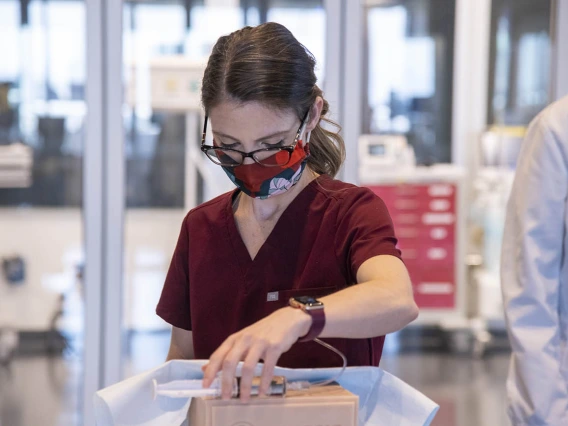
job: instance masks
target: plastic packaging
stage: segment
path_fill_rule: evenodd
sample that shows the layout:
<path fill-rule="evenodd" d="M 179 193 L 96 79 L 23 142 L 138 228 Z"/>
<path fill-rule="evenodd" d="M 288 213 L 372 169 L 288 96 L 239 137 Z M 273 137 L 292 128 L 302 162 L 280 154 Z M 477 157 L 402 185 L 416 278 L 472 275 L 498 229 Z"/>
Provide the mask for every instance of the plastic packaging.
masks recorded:
<path fill-rule="evenodd" d="M 163 396 L 173 398 L 214 397 L 221 397 L 221 378 L 217 377 L 208 388 L 203 388 L 202 380 L 178 380 L 160 384 L 153 380 L 153 400 L 159 396 Z M 281 376 L 274 376 L 271 381 L 267 395 L 275 396 L 276 395 L 285 396 L 287 387 L 287 382 L 285 377 Z M 255 396 L 259 395 L 261 381 L 261 377 L 253 377 L 251 389 L 251 396 Z M 233 380 L 232 397 L 238 397 L 240 393 L 240 378 L 238 377 Z M 298 385 L 293 386 L 296 389 Z"/>

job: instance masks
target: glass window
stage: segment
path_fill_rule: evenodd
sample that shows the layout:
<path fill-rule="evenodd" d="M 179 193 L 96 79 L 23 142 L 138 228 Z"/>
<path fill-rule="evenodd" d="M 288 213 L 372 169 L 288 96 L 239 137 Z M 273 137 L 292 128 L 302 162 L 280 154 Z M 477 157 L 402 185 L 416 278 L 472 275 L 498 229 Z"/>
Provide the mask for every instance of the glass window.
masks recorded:
<path fill-rule="evenodd" d="M 368 88 L 364 97 L 362 133 L 389 133 L 405 135 L 415 151 L 417 162 L 423 164 L 451 161 L 451 131 L 455 1 L 451 0 L 395 0 L 391 1 L 370 2 L 366 9 L 366 77 Z"/>
<path fill-rule="evenodd" d="M 267 18 L 267 22 L 277 22 L 287 27 L 302 44 L 304 44 L 316 59 L 316 75 L 319 87 L 324 87 L 323 82 L 325 77 L 324 73 L 325 69 L 325 11 L 323 7 L 323 0 L 309 2 L 289 1 L 285 4 L 275 1 L 268 11 Z M 309 25 L 305 24 L 309 21 Z"/>
<path fill-rule="evenodd" d="M 85 113 L 84 92 L 85 70 L 85 37 L 77 36 L 85 33 L 85 20 L 84 3 L 79 1 L 52 1 L 32 1 L 25 9 L 25 15 L 20 15 L 20 2 L 0 2 L 0 36 L 9 42 L 2 43 L 2 60 L 0 64 L 0 146 L 5 150 L 5 158 L 19 158 L 27 174 L 29 168 L 29 179 L 22 181 L 9 176 L 17 176 L 14 163 L 11 171 L 3 168 L 2 173 L 4 184 L 0 183 L 0 206 L 32 205 L 37 206 L 79 206 L 81 202 L 81 180 L 83 125 Z M 19 157 L 7 150 L 18 142 L 27 148 Z"/>
<path fill-rule="evenodd" d="M 551 54 L 550 27 L 552 0 L 535 1 L 531 0 L 493 0 L 491 21 L 488 111 L 488 125 L 527 125 L 550 101 L 550 76 Z"/>
<path fill-rule="evenodd" d="M 124 108 L 126 171 L 126 207 L 182 207 L 184 190 L 185 120 L 184 115 L 157 110 L 152 107 L 151 84 L 151 63 L 155 58 L 183 54 L 186 38 L 186 11 L 183 1 L 166 3 L 162 2 L 125 2 L 123 20 L 123 49 L 125 76 L 130 89 L 127 97 L 128 102 Z"/>
<path fill-rule="evenodd" d="M 0 6 L 0 342 L 0 424 L 15 426 L 40 424 L 64 426 L 82 424 L 80 390 L 82 385 L 84 304 L 82 278 L 85 263 L 83 246 L 82 183 L 83 127 L 86 110 L 84 99 L 86 65 L 86 8 L 84 1 L 27 0 L 1 0 Z M 2 365 L 9 360 L 8 369 Z"/>
<path fill-rule="evenodd" d="M 19 51 L 20 29 L 21 25 L 20 20 L 20 6 L 18 1 L 2 1 L 0 4 L 0 39 L 3 40 L 2 45 L 2 60 L 0 63 L 0 81 L 12 81 L 16 80 L 20 70 L 19 57 L 20 53 Z"/>

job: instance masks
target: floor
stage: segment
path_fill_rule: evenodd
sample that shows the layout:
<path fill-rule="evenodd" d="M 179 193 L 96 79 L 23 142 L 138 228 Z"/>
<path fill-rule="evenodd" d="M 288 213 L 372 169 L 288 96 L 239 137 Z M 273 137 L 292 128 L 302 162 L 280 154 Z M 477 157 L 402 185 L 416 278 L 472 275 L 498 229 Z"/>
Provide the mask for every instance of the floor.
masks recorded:
<path fill-rule="evenodd" d="M 494 355 L 489 355 L 480 360 L 473 360 L 470 356 L 441 354 L 388 355 L 381 360 L 381 367 L 403 380 L 426 395 L 440 405 L 440 410 L 431 426 L 508 426 L 505 410 L 505 382 L 509 360 L 508 354 L 502 353 Z"/>
<path fill-rule="evenodd" d="M 491 354 L 480 360 L 476 360 L 466 355 L 455 355 L 436 353 L 420 353 L 399 354 L 388 352 L 383 358 L 381 366 L 416 388 L 442 406 L 432 426 L 494 426 L 507 425 L 504 409 L 505 403 L 504 385 L 508 363 L 508 355 L 502 352 Z M 76 409 L 80 406 L 78 398 L 81 374 L 81 362 L 79 357 L 71 352 L 62 357 L 24 356 L 18 357 L 7 367 L 0 367 L 0 426 L 76 426 L 79 422 Z M 142 335 L 131 337 L 125 369 L 128 374 L 134 374 L 152 367 L 163 361 L 167 349 L 168 335 Z"/>

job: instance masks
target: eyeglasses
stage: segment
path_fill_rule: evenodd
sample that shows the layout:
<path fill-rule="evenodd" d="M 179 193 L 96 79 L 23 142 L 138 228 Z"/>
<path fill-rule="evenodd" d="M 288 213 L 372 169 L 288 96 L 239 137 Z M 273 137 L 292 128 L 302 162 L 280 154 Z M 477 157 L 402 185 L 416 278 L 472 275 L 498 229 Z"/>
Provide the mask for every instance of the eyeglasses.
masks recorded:
<path fill-rule="evenodd" d="M 243 163 L 245 158 L 251 158 L 257 163 L 263 166 L 268 167 L 283 166 L 289 163 L 293 152 L 305 127 L 309 109 L 305 115 L 298 130 L 295 135 L 294 142 L 290 145 L 279 147 L 272 147 L 255 150 L 247 153 L 231 148 L 207 145 L 205 144 L 208 116 L 205 117 L 201 146 L 201 151 L 205 153 L 212 162 L 218 165 L 228 167 L 236 167 Z"/>

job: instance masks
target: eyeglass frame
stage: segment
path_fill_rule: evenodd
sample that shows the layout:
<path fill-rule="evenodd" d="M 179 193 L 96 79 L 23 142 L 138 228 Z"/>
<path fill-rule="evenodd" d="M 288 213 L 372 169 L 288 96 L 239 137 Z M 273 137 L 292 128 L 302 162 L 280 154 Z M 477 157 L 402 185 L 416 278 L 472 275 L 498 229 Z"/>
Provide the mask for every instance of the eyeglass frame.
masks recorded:
<path fill-rule="evenodd" d="M 271 167 L 284 166 L 288 164 L 292 156 L 292 154 L 307 124 L 307 120 L 310 109 L 309 108 L 306 112 L 292 144 L 280 147 L 263 148 L 246 153 L 242 151 L 231 148 L 226 148 L 218 146 L 205 144 L 206 135 L 208 120 L 208 115 L 205 116 L 200 150 L 205 154 L 207 158 L 215 164 L 224 167 L 236 167 L 242 165 L 244 162 L 245 158 L 252 158 L 254 162 L 264 167 Z M 215 162 L 207 155 L 207 151 L 213 149 L 219 149 L 222 151 L 230 151 L 238 153 L 242 155 L 242 161 L 238 164 L 230 166 L 224 166 Z M 283 150 L 289 152 L 289 158 L 287 163 L 283 164 L 269 165 L 263 164 L 254 158 L 255 153 L 273 151 L 276 153 Z"/>

